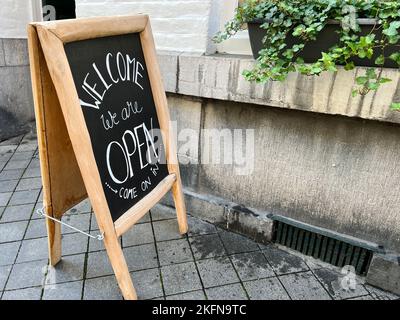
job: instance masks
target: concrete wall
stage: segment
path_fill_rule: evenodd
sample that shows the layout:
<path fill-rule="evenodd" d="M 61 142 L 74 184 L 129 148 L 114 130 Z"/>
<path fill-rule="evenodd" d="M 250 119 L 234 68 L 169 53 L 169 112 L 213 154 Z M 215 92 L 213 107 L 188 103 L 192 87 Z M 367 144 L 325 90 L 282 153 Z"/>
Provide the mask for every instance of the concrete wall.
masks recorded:
<path fill-rule="evenodd" d="M 169 97 L 169 103 L 172 109 L 172 117 L 178 121 L 182 127 L 188 126 L 198 131 L 203 128 L 232 129 L 255 129 L 255 156 L 254 171 L 248 175 L 237 175 L 234 165 L 213 164 L 181 165 L 185 187 L 204 196 L 218 197 L 228 203 L 232 202 L 268 213 L 283 215 L 310 224 L 383 245 L 386 249 L 397 250 L 400 246 L 400 192 L 398 163 L 400 162 L 400 126 L 392 124 L 298 111 L 262 107 L 256 105 L 205 99 L 190 99 L 174 95 Z M 198 155 L 202 154 L 206 142 L 200 134 Z M 181 159 L 188 155 L 180 155 Z"/>
<path fill-rule="evenodd" d="M 1 1 L 0 20 L 0 38 L 26 38 L 26 25 L 35 19 L 37 14 L 37 0 L 13 0 Z"/>
<path fill-rule="evenodd" d="M 34 119 L 33 102 L 31 88 L 28 56 L 27 51 L 27 39 L 26 27 L 29 22 L 36 20 L 40 17 L 40 0 L 16 0 L 12 1 L 2 1 L 0 13 L 0 141 L 7 138 L 30 130 L 33 124 Z"/>
<path fill-rule="evenodd" d="M 5 39 L 0 39 L 0 141 L 31 130 L 34 122 L 34 114 L 33 101 L 30 76 L 29 63 L 27 51 L 27 39 Z"/>

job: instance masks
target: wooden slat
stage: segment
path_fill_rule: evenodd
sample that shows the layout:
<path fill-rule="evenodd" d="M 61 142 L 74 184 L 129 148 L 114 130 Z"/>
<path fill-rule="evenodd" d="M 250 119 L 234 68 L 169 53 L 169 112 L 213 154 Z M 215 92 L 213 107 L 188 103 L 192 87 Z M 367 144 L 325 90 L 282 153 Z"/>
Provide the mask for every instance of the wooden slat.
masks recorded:
<path fill-rule="evenodd" d="M 63 20 L 40 23 L 39 24 L 45 25 L 46 29 L 54 33 L 64 43 L 102 37 L 141 32 L 145 27 L 148 20 L 148 16 L 143 14 L 137 14 L 137 15 L 105 17 L 81 18 L 79 19 Z"/>
<path fill-rule="evenodd" d="M 118 237 L 122 235 L 127 231 L 149 211 L 171 188 L 173 184 L 176 180 L 176 174 L 171 174 L 166 177 L 147 195 L 131 208 L 114 223 L 116 232 Z"/>
<path fill-rule="evenodd" d="M 170 133 L 170 119 L 166 95 L 162 81 L 162 77 L 159 68 L 158 63 L 154 63 L 157 59 L 153 37 L 149 20 L 147 25 L 140 34 L 142 46 L 150 81 L 154 100 L 161 130 L 163 134 L 163 140 L 166 151 L 166 156 L 169 174 L 176 174 L 176 180 L 172 187 L 172 193 L 177 213 L 177 217 L 180 233 L 185 234 L 188 230 L 186 210 L 182 186 L 176 148 L 173 137 Z"/>

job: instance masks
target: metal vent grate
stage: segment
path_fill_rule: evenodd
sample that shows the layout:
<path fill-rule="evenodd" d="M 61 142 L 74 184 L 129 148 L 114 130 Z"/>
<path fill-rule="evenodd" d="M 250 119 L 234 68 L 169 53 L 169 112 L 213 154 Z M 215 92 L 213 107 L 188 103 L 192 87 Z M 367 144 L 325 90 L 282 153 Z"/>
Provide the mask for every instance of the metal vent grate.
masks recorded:
<path fill-rule="evenodd" d="M 275 221 L 275 230 L 273 238 L 273 242 L 280 244 L 307 255 L 339 267 L 342 267 L 348 265 L 354 266 L 356 273 L 360 275 L 366 275 L 372 256 L 372 251 L 331 237 L 307 230 L 279 221 Z"/>

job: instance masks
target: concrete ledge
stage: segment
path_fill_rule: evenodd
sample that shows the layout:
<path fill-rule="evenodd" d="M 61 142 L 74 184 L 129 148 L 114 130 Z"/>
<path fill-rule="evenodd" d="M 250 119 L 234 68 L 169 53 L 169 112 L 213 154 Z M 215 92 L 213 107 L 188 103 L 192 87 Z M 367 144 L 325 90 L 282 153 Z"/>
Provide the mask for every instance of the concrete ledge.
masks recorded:
<path fill-rule="evenodd" d="M 396 294 L 400 294 L 400 256 L 394 254 L 390 255 L 374 254 L 372 259 L 366 279 L 366 282 L 374 286 L 387 290 Z"/>
<path fill-rule="evenodd" d="M 224 229 L 233 231 L 244 235 L 260 243 L 267 243 L 272 240 L 273 224 L 273 220 L 267 217 L 268 213 L 251 208 L 247 208 L 236 203 L 229 202 L 224 199 L 210 195 L 200 194 L 184 188 L 184 190 L 187 212 L 196 217 L 212 223 L 219 226 Z M 174 207 L 174 205 L 171 194 L 169 193 L 160 201 L 164 206 Z"/>
<path fill-rule="evenodd" d="M 247 56 L 225 55 L 199 56 L 169 52 L 159 52 L 159 62 L 161 66 L 166 91 L 185 95 L 277 107 L 352 117 L 396 123 L 400 123 L 400 113 L 391 111 L 389 107 L 393 101 L 400 101 L 400 70 L 381 68 L 381 75 L 392 79 L 393 81 L 384 85 L 376 92 L 372 92 L 364 97 L 352 97 L 351 92 L 355 84 L 355 78 L 365 73 L 366 68 L 360 67 L 348 72 L 342 68 L 336 73 L 327 72 L 318 77 L 306 77 L 293 72 L 285 82 L 269 82 L 264 85 L 260 84 L 250 83 L 243 78 L 242 74 L 243 70 L 251 68 L 255 61 Z"/>

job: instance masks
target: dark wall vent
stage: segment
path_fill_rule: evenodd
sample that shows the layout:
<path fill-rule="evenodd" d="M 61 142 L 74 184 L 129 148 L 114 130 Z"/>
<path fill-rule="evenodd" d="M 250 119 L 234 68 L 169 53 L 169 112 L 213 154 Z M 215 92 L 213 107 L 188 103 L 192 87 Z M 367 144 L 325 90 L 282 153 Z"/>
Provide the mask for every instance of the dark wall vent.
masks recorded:
<path fill-rule="evenodd" d="M 299 226 L 294 226 L 281 221 L 275 221 L 274 227 L 273 242 L 280 244 L 307 255 L 339 267 L 343 267 L 347 265 L 354 266 L 356 273 L 360 275 L 366 275 L 373 253 L 371 250 L 325 235 L 319 233 L 304 229 Z"/>

